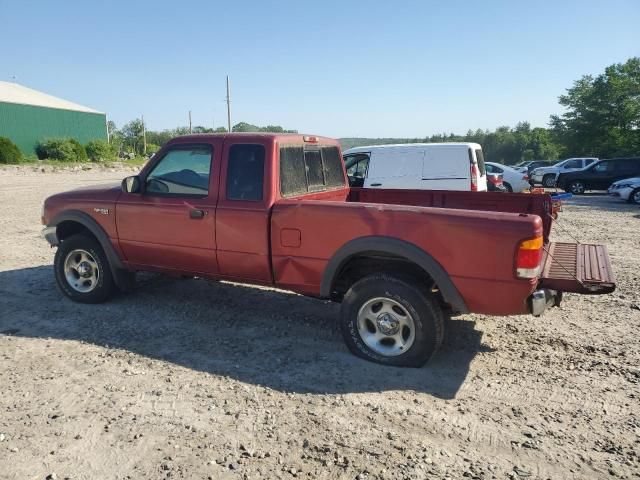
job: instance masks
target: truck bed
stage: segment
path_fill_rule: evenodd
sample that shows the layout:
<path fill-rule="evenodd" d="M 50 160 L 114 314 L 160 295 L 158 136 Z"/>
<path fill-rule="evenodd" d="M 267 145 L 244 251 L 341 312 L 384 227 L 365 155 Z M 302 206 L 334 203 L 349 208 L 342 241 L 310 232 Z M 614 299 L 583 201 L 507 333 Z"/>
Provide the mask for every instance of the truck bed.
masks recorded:
<path fill-rule="evenodd" d="M 389 204 L 471 210 L 475 211 L 532 214 L 540 216 L 543 223 L 543 232 L 545 243 L 549 241 L 552 221 L 553 207 L 551 196 L 547 194 L 521 194 L 515 193 L 507 195 L 497 192 L 477 192 L 432 190 L 373 189 L 361 188 L 351 188 L 347 200 L 351 202 Z"/>

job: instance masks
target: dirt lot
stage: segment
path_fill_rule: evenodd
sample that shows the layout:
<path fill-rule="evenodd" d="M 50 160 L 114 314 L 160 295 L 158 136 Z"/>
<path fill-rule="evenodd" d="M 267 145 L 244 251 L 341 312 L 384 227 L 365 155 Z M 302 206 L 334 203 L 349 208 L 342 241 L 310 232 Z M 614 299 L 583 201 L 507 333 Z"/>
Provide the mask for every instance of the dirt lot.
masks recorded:
<path fill-rule="evenodd" d="M 608 243 L 619 287 L 613 295 L 598 297 L 568 295 L 562 306 L 537 319 L 529 316 L 501 318 L 467 315 L 452 321 L 444 349 L 430 365 L 421 369 L 393 369 L 357 360 L 346 350 L 335 324 L 337 306 L 283 292 L 222 283 L 144 276 L 136 292 L 97 306 L 73 304 L 56 290 L 51 267 L 53 252 L 39 236 L 40 205 L 47 195 L 77 186 L 121 179 L 126 174 L 115 172 L 42 173 L 0 170 L 0 478 L 139 478 L 472 478 L 525 479 L 640 478 L 640 253 L 640 209 L 600 195 L 584 196 L 566 206 L 560 223 L 583 241 Z M 487 293 L 500 302 L 500 291 Z M 569 237 L 558 229 L 555 238 Z"/>

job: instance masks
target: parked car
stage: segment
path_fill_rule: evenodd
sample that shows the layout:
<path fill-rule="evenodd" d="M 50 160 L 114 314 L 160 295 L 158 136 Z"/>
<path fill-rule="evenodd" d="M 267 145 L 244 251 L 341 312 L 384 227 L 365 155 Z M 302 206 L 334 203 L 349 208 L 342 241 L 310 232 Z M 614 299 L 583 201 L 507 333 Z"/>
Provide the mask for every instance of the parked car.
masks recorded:
<path fill-rule="evenodd" d="M 513 167 L 514 169 L 523 173 L 531 174 L 529 173 L 535 168 L 551 166 L 556 162 L 545 160 L 536 160 L 532 161 L 523 162 Z"/>
<path fill-rule="evenodd" d="M 628 178 L 614 182 L 608 189 L 608 194 L 612 196 L 618 197 L 631 203 L 640 204 L 640 177 L 633 178 Z"/>
<path fill-rule="evenodd" d="M 560 173 L 565 173 L 570 171 L 581 170 L 599 159 L 598 158 L 590 157 L 586 158 L 571 158 L 563 160 L 552 166 L 541 167 L 537 167 L 532 170 L 530 176 L 531 185 L 541 185 L 547 188 L 553 188 L 556 184 L 557 178 Z"/>
<path fill-rule="evenodd" d="M 487 190 L 490 192 L 497 192 L 508 193 L 508 191 L 504 184 L 502 174 L 496 173 L 486 173 L 487 181 Z"/>
<path fill-rule="evenodd" d="M 493 315 L 542 314 L 546 308 L 560 304 L 562 292 L 592 294 L 612 292 L 615 286 L 605 246 L 550 242 L 553 207 L 549 194 L 514 195 L 453 191 L 349 188 L 338 142 L 325 137 L 291 134 L 231 134 L 189 135 L 170 140 L 136 175 L 125 178 L 120 186 L 92 187 L 56 194 L 45 199 L 43 211 L 44 236 L 56 249 L 53 272 L 60 291 L 74 302 L 103 303 L 118 290 L 132 290 L 136 271 L 152 271 L 272 286 L 341 303 L 340 328 L 350 350 L 361 358 L 389 365 L 419 367 L 432 357 L 442 342 L 448 315 L 471 312 Z M 554 258 L 568 259 L 564 270 L 554 263 Z M 588 260 L 595 270 L 583 267 Z M 498 290 L 499 296 L 486 294 Z"/>
<path fill-rule="evenodd" d="M 582 194 L 588 190 L 607 190 L 610 185 L 615 181 L 636 176 L 640 176 L 640 157 L 630 157 L 628 158 L 622 158 L 606 159 L 600 160 L 581 170 L 565 173 L 560 173 L 557 181 L 557 185 L 564 190 L 576 194 Z"/>
<path fill-rule="evenodd" d="M 485 168 L 488 173 L 494 173 L 501 174 L 503 179 L 504 186 L 508 192 L 522 192 L 530 189 L 529 179 L 528 175 L 518 171 L 511 167 L 493 162 L 485 162 Z"/>
<path fill-rule="evenodd" d="M 480 145 L 473 143 L 417 143 L 413 144 L 383 145 L 350 148 L 344 152 L 344 160 L 351 186 L 358 187 L 473 191 L 487 191 L 483 152 Z"/>

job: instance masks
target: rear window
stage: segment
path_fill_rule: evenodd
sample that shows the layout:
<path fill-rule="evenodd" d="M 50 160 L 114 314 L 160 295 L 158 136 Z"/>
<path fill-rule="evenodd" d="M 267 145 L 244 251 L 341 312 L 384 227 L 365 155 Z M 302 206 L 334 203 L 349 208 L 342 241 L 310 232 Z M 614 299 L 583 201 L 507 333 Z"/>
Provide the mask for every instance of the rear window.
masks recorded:
<path fill-rule="evenodd" d="M 483 153 L 481 149 L 476 149 L 475 152 L 479 171 L 480 175 L 485 175 L 485 166 Z"/>
<path fill-rule="evenodd" d="M 344 187 L 345 183 L 342 163 L 337 146 L 316 146 L 304 148 L 303 146 L 281 146 L 280 151 L 280 182 L 281 194 L 286 197 Z"/>

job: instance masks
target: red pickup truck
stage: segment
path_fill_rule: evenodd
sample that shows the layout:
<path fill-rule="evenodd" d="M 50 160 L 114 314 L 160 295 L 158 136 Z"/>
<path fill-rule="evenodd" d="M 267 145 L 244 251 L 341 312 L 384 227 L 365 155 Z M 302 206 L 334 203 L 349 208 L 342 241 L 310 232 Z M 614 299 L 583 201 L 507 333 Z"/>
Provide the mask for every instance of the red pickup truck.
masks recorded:
<path fill-rule="evenodd" d="M 494 315 L 539 314 L 560 302 L 562 292 L 597 294 L 612 292 L 615 287 L 607 252 L 604 246 L 549 242 L 554 207 L 550 195 L 444 191 L 369 189 L 349 188 L 338 142 L 317 135 L 235 134 L 193 135 L 173 139 L 135 176 L 125 178 L 120 186 L 74 190 L 46 198 L 43 212 L 44 236 L 57 250 L 54 263 L 55 278 L 62 292 L 74 301 L 89 303 L 104 302 L 116 289 L 131 290 L 137 271 L 152 271 L 275 286 L 310 296 L 341 302 L 341 329 L 349 349 L 361 357 L 384 364 L 419 367 L 432 357 L 442 341 L 447 316 L 472 312 Z"/>

